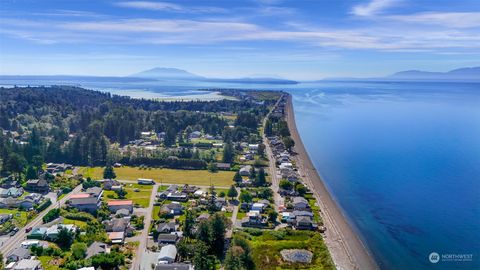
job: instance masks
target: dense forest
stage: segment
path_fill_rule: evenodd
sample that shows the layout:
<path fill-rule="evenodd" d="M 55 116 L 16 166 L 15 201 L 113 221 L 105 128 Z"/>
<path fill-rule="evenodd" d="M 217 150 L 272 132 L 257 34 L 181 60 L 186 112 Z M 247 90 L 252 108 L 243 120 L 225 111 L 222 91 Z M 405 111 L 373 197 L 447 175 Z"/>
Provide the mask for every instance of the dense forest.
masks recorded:
<path fill-rule="evenodd" d="M 164 132 L 163 147 L 174 146 L 183 141 L 186 132 L 197 131 L 215 136 L 220 136 L 228 143 L 253 140 L 250 134 L 255 134 L 262 118 L 268 111 L 268 105 L 273 103 L 273 99 L 261 98 L 256 92 L 229 90 L 228 94 L 235 96 L 238 100 L 163 102 L 144 99 L 137 99 L 69 86 L 53 86 L 51 87 L 26 87 L 0 88 L 0 157 L 1 172 L 17 172 L 28 166 L 39 166 L 44 162 L 63 162 L 78 165 L 104 165 L 108 163 L 109 152 L 112 144 L 121 146 L 139 138 L 142 131 Z M 178 161 L 168 161 L 163 157 L 157 157 L 151 159 L 145 158 L 131 162 L 138 163 L 142 162 L 155 165 L 173 164 L 178 167 Z M 228 128 L 229 123 L 223 115 L 236 115 L 233 128 Z M 205 165 L 197 160 L 191 163 Z"/>

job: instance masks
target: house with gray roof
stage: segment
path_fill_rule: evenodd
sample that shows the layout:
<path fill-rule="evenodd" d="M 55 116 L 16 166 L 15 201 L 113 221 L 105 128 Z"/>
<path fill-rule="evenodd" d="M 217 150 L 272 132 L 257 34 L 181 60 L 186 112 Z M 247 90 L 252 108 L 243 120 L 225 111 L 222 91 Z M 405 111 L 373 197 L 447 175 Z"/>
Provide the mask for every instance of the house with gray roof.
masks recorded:
<path fill-rule="evenodd" d="M 87 248 L 86 257 L 87 259 L 93 256 L 100 254 L 108 253 L 108 246 L 106 243 L 95 241 Z"/>
<path fill-rule="evenodd" d="M 22 260 L 21 260 L 15 265 L 13 269 L 16 270 L 38 270 L 42 269 L 41 266 L 41 262 L 38 260 L 28 259 L 24 259 Z"/>
<path fill-rule="evenodd" d="M 176 249 L 175 245 L 166 245 L 161 248 L 160 253 L 158 257 L 158 262 L 161 263 L 172 263 L 175 261 L 177 253 L 177 247 Z"/>
<path fill-rule="evenodd" d="M 29 249 L 24 247 L 20 247 L 22 246 L 16 248 L 6 257 L 7 261 L 19 261 L 23 259 L 28 259 L 31 257 L 31 253 Z"/>

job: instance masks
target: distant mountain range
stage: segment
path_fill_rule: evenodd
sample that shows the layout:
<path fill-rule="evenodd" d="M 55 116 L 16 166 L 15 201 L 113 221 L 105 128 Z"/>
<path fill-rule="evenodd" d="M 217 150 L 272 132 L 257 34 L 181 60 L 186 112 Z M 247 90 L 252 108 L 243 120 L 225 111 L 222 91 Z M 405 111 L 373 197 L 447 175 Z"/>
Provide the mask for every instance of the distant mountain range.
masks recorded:
<path fill-rule="evenodd" d="M 173 68 L 166 68 L 159 67 L 133 74 L 128 77 L 144 78 L 162 80 L 185 80 L 194 81 L 209 82 L 232 83 L 262 84 L 296 84 L 299 82 L 291 80 L 279 78 L 261 77 L 234 78 L 233 79 L 211 78 L 203 77 L 189 72 L 184 70 Z"/>
<path fill-rule="evenodd" d="M 118 83 L 129 83 L 152 82 L 159 81 L 164 82 L 176 82 L 176 83 L 184 81 L 193 82 L 247 84 L 297 84 L 297 81 L 290 80 L 279 78 L 259 77 L 237 78 L 230 79 L 214 78 L 209 78 L 200 76 L 181 69 L 157 67 L 127 76 L 122 77 L 104 76 L 88 76 L 66 75 L 0 75 L 0 80 L 11 83 L 18 83 L 19 84 L 27 82 L 33 84 L 61 84 L 65 83 L 72 84 L 93 83 L 98 82 L 109 83 L 107 82 Z"/>
<path fill-rule="evenodd" d="M 480 67 L 468 67 L 466 68 L 460 68 L 456 69 L 446 72 L 432 72 L 416 70 L 401 71 L 385 77 L 371 78 L 329 78 L 324 80 L 330 80 L 343 81 L 347 80 L 370 81 L 480 81 Z"/>

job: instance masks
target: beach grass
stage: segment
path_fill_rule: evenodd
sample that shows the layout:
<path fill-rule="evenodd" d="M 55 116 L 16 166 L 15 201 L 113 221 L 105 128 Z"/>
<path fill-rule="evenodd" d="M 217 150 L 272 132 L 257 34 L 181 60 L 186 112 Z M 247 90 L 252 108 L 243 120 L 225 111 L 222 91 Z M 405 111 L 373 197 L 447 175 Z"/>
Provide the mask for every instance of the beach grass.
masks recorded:
<path fill-rule="evenodd" d="M 197 185 L 210 186 L 210 184 L 221 187 L 228 187 L 233 184 L 233 177 L 235 173 L 232 171 L 220 171 L 213 173 L 206 170 L 183 170 L 159 168 L 142 169 L 138 167 L 122 167 L 114 169 L 118 180 L 136 180 L 139 178 L 145 178 L 154 179 L 154 182 L 168 184 L 182 184 Z M 103 167 L 82 167 L 79 172 L 81 174 L 85 177 L 90 177 L 95 180 L 103 179 Z"/>

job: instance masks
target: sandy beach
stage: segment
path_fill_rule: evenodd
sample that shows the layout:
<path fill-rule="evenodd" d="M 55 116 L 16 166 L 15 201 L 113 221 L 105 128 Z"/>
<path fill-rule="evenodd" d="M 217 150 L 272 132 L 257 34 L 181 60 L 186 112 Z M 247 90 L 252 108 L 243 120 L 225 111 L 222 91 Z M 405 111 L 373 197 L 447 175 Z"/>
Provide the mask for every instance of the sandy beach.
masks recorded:
<path fill-rule="evenodd" d="M 337 204 L 332 198 L 310 159 L 297 130 L 294 115 L 292 98 L 289 94 L 286 110 L 286 116 L 291 135 L 295 142 L 294 152 L 296 152 L 295 159 L 300 174 L 304 179 L 306 183 L 313 192 L 320 206 L 322 219 L 327 229 L 324 239 L 337 269 L 377 269 L 379 268 L 372 256 L 353 230 Z"/>

